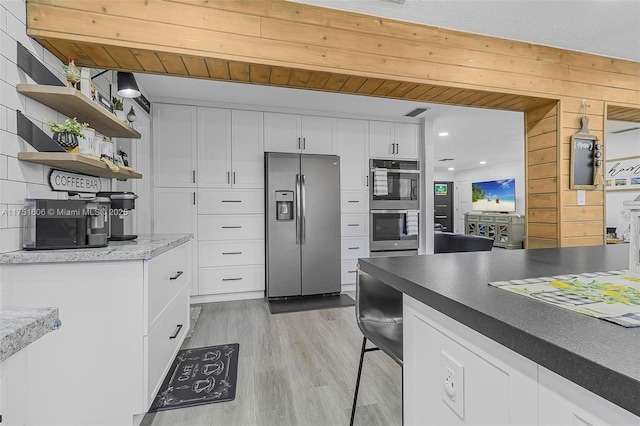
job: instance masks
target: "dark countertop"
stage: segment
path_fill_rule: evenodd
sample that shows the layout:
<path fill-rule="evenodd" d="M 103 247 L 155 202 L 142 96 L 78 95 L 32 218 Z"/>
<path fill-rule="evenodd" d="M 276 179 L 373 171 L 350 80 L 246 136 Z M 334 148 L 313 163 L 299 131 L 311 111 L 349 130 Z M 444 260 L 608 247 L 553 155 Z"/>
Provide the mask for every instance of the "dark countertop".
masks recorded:
<path fill-rule="evenodd" d="M 409 257 L 363 258 L 358 260 L 361 270 L 514 351 L 623 408 L 636 415 L 640 415 L 640 328 L 627 328 L 490 286 L 488 282 L 576 273 L 629 269 L 628 245 L 602 246 L 528 250 L 511 250 L 495 249 L 490 252 L 484 252 L 426 255 Z"/>

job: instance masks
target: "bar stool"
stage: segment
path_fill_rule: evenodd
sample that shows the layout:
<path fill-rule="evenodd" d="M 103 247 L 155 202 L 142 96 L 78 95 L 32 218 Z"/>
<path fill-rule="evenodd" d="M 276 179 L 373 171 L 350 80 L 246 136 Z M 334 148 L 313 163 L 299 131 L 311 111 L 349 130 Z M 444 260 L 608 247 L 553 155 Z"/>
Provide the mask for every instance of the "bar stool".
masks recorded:
<path fill-rule="evenodd" d="M 359 270 L 356 287 L 356 317 L 357 323 L 364 336 L 363 339 L 355 390 L 350 425 L 354 425 L 354 421 L 364 356 L 366 352 L 381 350 L 389 356 L 402 367 L 403 363 L 403 314 L 402 293 Z M 366 348 L 367 340 L 371 341 L 376 347 Z"/>

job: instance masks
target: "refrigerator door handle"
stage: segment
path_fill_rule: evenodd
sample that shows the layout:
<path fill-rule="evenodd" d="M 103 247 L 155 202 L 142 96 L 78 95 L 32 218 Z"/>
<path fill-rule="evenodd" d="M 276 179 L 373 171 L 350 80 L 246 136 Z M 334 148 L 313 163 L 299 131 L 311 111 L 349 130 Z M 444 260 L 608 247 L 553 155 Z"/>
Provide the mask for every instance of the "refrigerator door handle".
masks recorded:
<path fill-rule="evenodd" d="M 296 173 L 296 192 L 295 196 L 296 200 L 296 245 L 300 245 L 300 234 L 299 229 L 301 221 L 301 190 L 300 175 Z"/>
<path fill-rule="evenodd" d="M 305 218 L 306 214 L 306 194 L 305 175 L 301 175 L 301 236 L 300 241 L 301 239 L 301 244 L 305 244 L 306 240 L 306 222 Z"/>

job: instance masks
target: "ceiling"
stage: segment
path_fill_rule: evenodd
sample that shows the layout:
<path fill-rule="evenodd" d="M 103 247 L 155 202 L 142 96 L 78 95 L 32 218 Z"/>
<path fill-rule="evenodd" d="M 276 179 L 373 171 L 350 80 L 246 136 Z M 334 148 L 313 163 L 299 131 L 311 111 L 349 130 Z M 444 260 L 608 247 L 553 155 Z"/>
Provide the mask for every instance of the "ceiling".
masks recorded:
<path fill-rule="evenodd" d="M 201 100 L 227 104 L 252 105 L 372 118 L 397 119 L 418 106 L 429 106 L 429 110 L 419 116 L 433 120 L 436 132 L 447 131 L 450 135 L 437 138 L 434 148 L 434 159 L 453 158 L 453 161 L 442 162 L 436 161 L 435 172 L 444 172 L 451 166 L 459 171 L 523 160 L 524 133 L 522 113 L 472 108 L 455 107 L 411 101 L 266 86 L 144 74 L 137 74 L 136 78 L 152 102 L 162 98 L 177 98 Z M 572 1 L 520 0 L 503 1 L 491 0 L 298 0 L 298 2 L 421 23 L 429 25 L 501 37 L 608 56 L 640 61 L 640 0 L 576 0 Z M 480 165 L 479 161 L 486 161 L 487 165 Z"/>
<path fill-rule="evenodd" d="M 390 18 L 433 26 L 504 38 L 635 61 L 640 61 L 640 1 L 636 0 L 442 0 L 292 0 L 296 2 Z"/>

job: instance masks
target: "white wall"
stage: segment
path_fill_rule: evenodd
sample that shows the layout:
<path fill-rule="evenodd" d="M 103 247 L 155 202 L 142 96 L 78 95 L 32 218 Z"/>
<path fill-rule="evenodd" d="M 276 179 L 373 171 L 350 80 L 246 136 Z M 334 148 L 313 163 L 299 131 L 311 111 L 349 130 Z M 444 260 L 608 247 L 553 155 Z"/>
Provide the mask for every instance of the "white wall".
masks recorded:
<path fill-rule="evenodd" d="M 611 159 L 638 156 L 640 156 L 640 130 L 636 130 L 617 134 L 607 133 L 605 143 L 606 158 Z M 623 201 L 635 199 L 640 193 L 640 191 L 618 191 L 612 190 L 606 192 L 606 214 L 605 221 L 607 227 L 614 227 L 619 228 L 617 231 L 619 237 L 621 237 L 628 225 L 628 220 L 624 220 L 622 212 L 623 206 Z M 637 123 L 632 124 L 637 126 Z"/>

